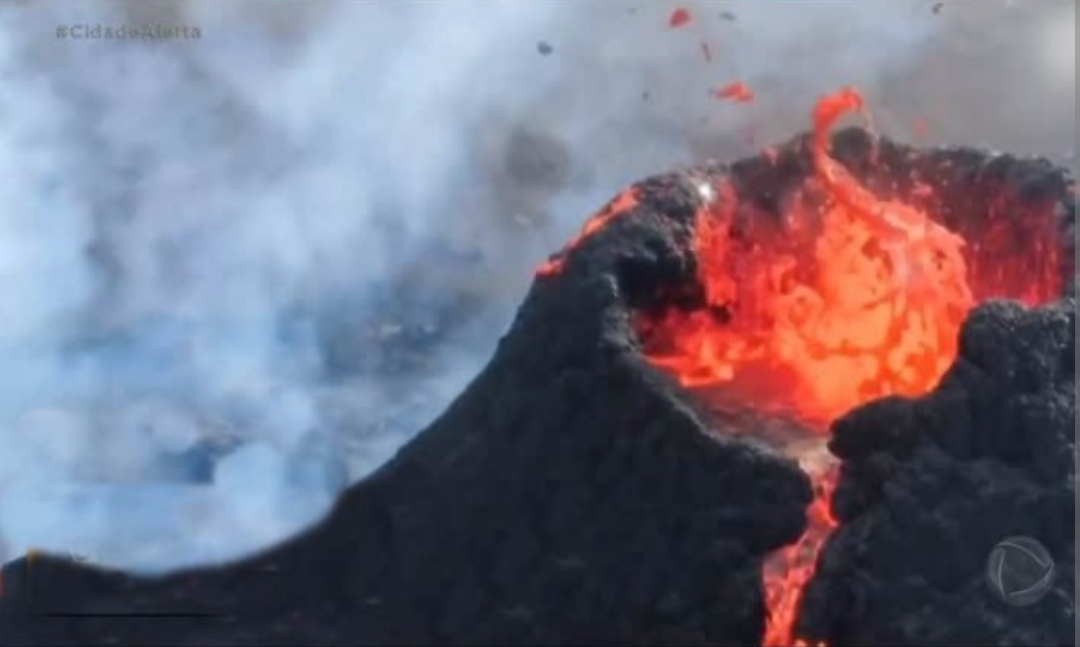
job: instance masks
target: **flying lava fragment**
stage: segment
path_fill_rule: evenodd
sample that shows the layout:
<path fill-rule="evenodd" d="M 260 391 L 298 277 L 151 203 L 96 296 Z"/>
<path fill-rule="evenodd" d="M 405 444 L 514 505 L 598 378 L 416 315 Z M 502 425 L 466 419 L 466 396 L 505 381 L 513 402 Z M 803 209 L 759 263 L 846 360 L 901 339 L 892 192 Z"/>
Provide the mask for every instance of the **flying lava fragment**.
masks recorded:
<path fill-rule="evenodd" d="M 691 14 L 686 8 L 677 8 L 672 13 L 669 19 L 669 26 L 672 28 L 679 28 L 685 26 L 691 21 Z"/>
<path fill-rule="evenodd" d="M 735 103 L 749 103 L 753 101 L 755 97 L 754 93 L 744 82 L 733 82 L 716 90 L 715 95 L 717 98 L 731 101 Z"/>

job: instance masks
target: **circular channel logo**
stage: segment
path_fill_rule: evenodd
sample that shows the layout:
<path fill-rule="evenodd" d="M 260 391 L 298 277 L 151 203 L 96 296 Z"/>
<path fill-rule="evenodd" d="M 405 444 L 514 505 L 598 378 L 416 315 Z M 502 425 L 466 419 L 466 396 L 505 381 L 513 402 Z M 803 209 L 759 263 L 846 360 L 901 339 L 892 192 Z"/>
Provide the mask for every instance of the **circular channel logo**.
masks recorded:
<path fill-rule="evenodd" d="M 1046 548 L 1038 541 L 1029 537 L 1010 537 L 998 543 L 990 553 L 986 569 L 986 579 L 991 590 L 1004 602 L 1010 605 L 1019 607 L 1032 605 L 1042 599 L 1051 589 L 1055 574 L 1055 563 Z"/>

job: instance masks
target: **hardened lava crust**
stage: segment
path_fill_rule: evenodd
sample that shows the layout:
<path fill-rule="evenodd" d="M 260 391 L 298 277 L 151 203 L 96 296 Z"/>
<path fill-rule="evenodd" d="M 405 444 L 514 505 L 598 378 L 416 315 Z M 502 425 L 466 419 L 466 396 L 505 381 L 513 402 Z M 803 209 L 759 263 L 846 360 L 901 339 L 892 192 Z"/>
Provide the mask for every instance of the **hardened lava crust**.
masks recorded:
<path fill-rule="evenodd" d="M 835 423 L 830 448 L 843 462 L 832 509 L 841 522 L 822 552 L 815 576 L 806 589 L 799 625 L 801 634 L 832 645 L 950 645 L 955 644 L 1074 645 L 1075 361 L 1075 301 L 1071 297 L 1031 311 L 1013 302 L 991 302 L 972 312 L 961 334 L 960 356 L 934 391 L 921 399 L 889 398 L 859 408 Z M 984 574 L 994 545 L 1011 537 L 1030 537 L 1043 545 L 1055 563 L 1053 585 L 1043 598 L 1027 607 L 1013 606 L 996 596 Z"/>

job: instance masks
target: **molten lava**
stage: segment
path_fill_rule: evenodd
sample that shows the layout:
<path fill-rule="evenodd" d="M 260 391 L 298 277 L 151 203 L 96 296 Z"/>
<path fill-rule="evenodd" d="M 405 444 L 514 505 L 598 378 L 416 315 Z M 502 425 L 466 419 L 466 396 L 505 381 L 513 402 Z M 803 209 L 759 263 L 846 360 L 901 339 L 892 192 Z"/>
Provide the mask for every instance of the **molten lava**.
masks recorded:
<path fill-rule="evenodd" d="M 700 193 L 711 197 L 696 213 L 693 238 L 699 294 L 691 310 L 684 303 L 637 314 L 636 327 L 648 360 L 721 411 L 730 401 L 752 406 L 756 412 L 798 420 L 819 449 L 833 420 L 863 403 L 889 395 L 918 396 L 932 389 L 956 357 L 960 327 L 979 296 L 1009 296 L 1033 305 L 1059 294 L 1059 250 L 1045 218 L 989 221 L 984 230 L 966 229 L 988 248 L 1009 252 L 1014 236 L 1023 241 L 1024 253 L 1004 259 L 966 243 L 929 214 L 901 200 L 878 197 L 832 157 L 830 130 L 845 114 L 858 113 L 869 121 L 861 95 L 851 88 L 822 98 L 813 109 L 812 172 L 782 201 L 781 214 L 759 208 L 753 200 L 740 200 L 734 181 L 713 182 Z M 832 461 L 808 461 L 812 453 L 800 449 L 797 456 L 814 482 L 815 500 L 808 512 L 808 529 L 797 543 L 774 554 L 764 567 L 768 616 L 765 645 L 806 645 L 793 630 L 804 585 L 811 579 L 819 550 L 836 524 L 829 507 L 837 476 Z M 536 270 L 541 277 L 561 273 L 567 253 L 615 219 L 638 208 L 641 195 L 631 187 L 591 218 L 564 251 Z M 921 204 L 934 204 L 935 189 L 913 177 L 906 198 Z M 731 100 L 753 99 L 749 89 L 735 83 L 718 94 Z M 1018 267 L 1037 276 L 1016 281 Z M 775 166 L 778 153 L 768 150 L 763 157 Z M 1023 232 L 1008 223 L 1023 222 Z"/>
<path fill-rule="evenodd" d="M 536 275 L 542 277 L 552 276 L 560 273 L 563 268 L 565 254 L 579 246 L 587 238 L 604 228 L 611 220 L 632 210 L 639 204 L 638 193 L 633 189 L 628 189 L 620 194 L 597 213 L 587 220 L 581 231 L 568 243 L 560 255 L 545 262 L 536 270 Z"/>
<path fill-rule="evenodd" d="M 742 82 L 733 82 L 722 87 L 715 91 L 715 96 L 720 99 L 724 99 L 729 100 L 735 103 L 749 103 L 753 101 L 756 96 L 749 86 Z"/>
<path fill-rule="evenodd" d="M 736 242 L 737 202 L 730 187 L 723 187 L 718 202 L 705 206 L 699 216 L 695 242 L 706 307 L 688 312 L 675 309 L 642 321 L 652 361 L 674 375 L 686 387 L 721 386 L 752 375 L 760 388 L 768 390 L 768 400 L 825 430 L 828 422 L 863 402 L 890 394 L 917 395 L 932 387 L 954 358 L 958 329 L 974 301 L 967 282 L 962 240 L 924 214 L 900 202 L 878 200 L 828 155 L 828 129 L 847 111 L 862 109 L 860 97 L 852 89 L 823 99 L 815 111 L 814 159 L 816 188 L 824 191 L 824 202 L 815 208 L 804 201 L 794 203 L 783 232 L 766 230 L 774 225 L 740 225 L 742 242 Z M 762 243 L 770 234 L 779 240 L 772 244 Z M 785 401 L 777 402 L 777 393 L 789 393 Z"/>
<path fill-rule="evenodd" d="M 677 8 L 670 15 L 668 23 L 670 28 L 680 28 L 688 24 L 692 19 L 690 12 L 684 8 Z"/>
<path fill-rule="evenodd" d="M 955 357 L 959 329 L 974 300 L 968 285 L 962 239 L 934 221 L 929 215 L 900 202 L 878 199 L 830 156 L 830 129 L 845 113 L 864 111 L 859 93 L 848 89 L 822 99 L 814 109 L 812 149 L 814 173 L 788 208 L 783 222 L 740 217 L 740 206 L 731 186 L 718 187 L 718 199 L 699 210 L 695 235 L 699 279 L 706 307 L 690 311 L 675 309 L 642 317 L 638 327 L 652 363 L 675 376 L 684 386 L 715 393 L 729 391 L 763 409 L 774 409 L 801 420 L 822 435 L 832 419 L 869 400 L 892 394 L 918 395 L 932 388 Z M 835 524 L 829 509 L 836 474 L 830 469 L 811 471 L 817 497 L 809 512 L 808 530 L 798 543 L 779 552 L 765 566 L 768 619 L 765 645 L 798 644 L 793 627 L 802 589 L 811 576 L 818 551 Z"/>

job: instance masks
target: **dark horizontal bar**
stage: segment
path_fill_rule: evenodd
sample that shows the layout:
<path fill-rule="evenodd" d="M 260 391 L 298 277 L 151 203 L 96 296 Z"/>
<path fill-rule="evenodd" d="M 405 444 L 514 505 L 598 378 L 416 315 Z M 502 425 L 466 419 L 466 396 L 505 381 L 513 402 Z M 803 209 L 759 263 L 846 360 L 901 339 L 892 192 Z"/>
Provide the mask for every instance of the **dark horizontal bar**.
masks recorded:
<path fill-rule="evenodd" d="M 217 614 L 206 613 L 158 612 L 146 612 L 114 613 L 104 612 L 100 613 L 90 612 L 65 612 L 61 613 L 47 613 L 42 615 L 54 618 L 210 618 L 221 617 Z"/>

